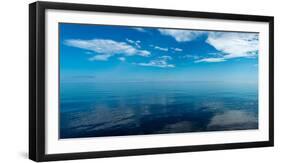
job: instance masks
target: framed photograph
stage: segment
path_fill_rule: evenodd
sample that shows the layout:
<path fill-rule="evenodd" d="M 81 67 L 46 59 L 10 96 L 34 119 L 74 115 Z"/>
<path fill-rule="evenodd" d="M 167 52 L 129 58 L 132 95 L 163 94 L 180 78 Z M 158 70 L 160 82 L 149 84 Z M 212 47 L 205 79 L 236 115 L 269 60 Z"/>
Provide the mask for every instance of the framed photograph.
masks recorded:
<path fill-rule="evenodd" d="M 29 158 L 35 161 L 45 161 L 136 155 L 197 151 L 273 146 L 273 21 L 273 17 L 267 16 L 229 14 L 171 10 L 78 4 L 46 2 L 36 2 L 29 5 L 30 86 L 29 135 Z"/>

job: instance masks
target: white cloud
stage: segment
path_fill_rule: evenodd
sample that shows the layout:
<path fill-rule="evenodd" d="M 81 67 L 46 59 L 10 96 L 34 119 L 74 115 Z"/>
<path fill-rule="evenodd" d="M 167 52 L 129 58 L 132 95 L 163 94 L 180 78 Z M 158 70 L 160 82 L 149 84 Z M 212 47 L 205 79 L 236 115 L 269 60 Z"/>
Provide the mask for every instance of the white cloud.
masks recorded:
<path fill-rule="evenodd" d="M 209 44 L 219 51 L 225 54 L 223 58 L 227 59 L 242 57 L 254 57 L 257 55 L 258 47 L 258 34 L 254 33 L 244 33 L 224 32 L 210 32 L 206 41 Z"/>
<path fill-rule="evenodd" d="M 142 56 L 146 57 L 150 55 L 151 53 L 150 52 L 145 50 L 141 50 L 140 52 L 139 50 L 139 55 Z"/>
<path fill-rule="evenodd" d="M 119 57 L 118 59 L 123 62 L 127 59 L 124 57 Z"/>
<path fill-rule="evenodd" d="M 179 58 L 188 59 L 199 59 L 200 57 L 198 55 L 186 54 L 187 55 L 179 56 Z"/>
<path fill-rule="evenodd" d="M 167 61 L 172 59 L 172 57 L 168 56 L 160 56 L 162 57 L 158 57 L 157 59 L 149 61 L 148 63 L 137 63 L 137 65 L 144 66 L 156 67 L 165 68 L 173 68 L 176 66 L 172 64 L 169 64 Z"/>
<path fill-rule="evenodd" d="M 127 38 L 126 37 L 126 41 L 133 44 L 136 43 L 134 41 Z"/>
<path fill-rule="evenodd" d="M 195 39 L 199 36 L 205 33 L 205 32 L 200 31 L 184 30 L 168 29 L 159 29 L 159 32 L 163 35 L 171 36 L 172 37 L 178 42 L 184 42 L 191 41 Z"/>
<path fill-rule="evenodd" d="M 140 63 L 137 65 L 144 66 L 158 67 L 163 68 L 171 68 L 176 67 L 172 64 L 167 64 L 167 62 L 162 60 L 153 60 L 147 63 Z"/>
<path fill-rule="evenodd" d="M 164 55 L 157 58 L 160 58 L 158 59 L 168 60 L 172 60 L 172 57 L 170 56 Z"/>
<path fill-rule="evenodd" d="M 128 39 L 127 37 L 126 40 L 128 43 L 135 45 L 133 46 L 135 46 L 140 49 L 142 47 L 140 45 L 141 41 L 139 40 L 136 41 Z"/>
<path fill-rule="evenodd" d="M 82 49 L 95 52 L 99 54 L 89 59 L 92 60 L 101 60 L 105 61 L 110 57 L 117 54 L 128 56 L 132 56 L 137 55 L 141 56 L 146 57 L 150 55 L 150 52 L 146 50 L 142 50 L 135 48 L 135 47 L 124 42 L 118 42 L 113 40 L 103 39 L 82 40 L 81 40 L 82 39 L 71 39 L 67 40 L 64 41 L 66 45 Z"/>
<path fill-rule="evenodd" d="M 155 49 L 162 51 L 168 51 L 168 48 L 163 48 L 158 46 L 154 46 L 154 50 Z"/>
<path fill-rule="evenodd" d="M 109 57 L 113 56 L 112 55 L 105 54 L 101 55 L 96 55 L 88 59 L 91 61 L 107 61 Z"/>
<path fill-rule="evenodd" d="M 204 59 L 196 60 L 195 63 L 206 62 L 222 62 L 226 61 L 225 58 L 202 58 Z"/>
<path fill-rule="evenodd" d="M 256 57 L 258 53 L 258 34 L 254 33 L 250 33 L 220 32 L 209 32 L 206 42 L 207 43 L 214 47 L 214 48 L 220 52 L 216 53 L 208 53 L 216 57 L 205 58 L 195 61 L 196 63 L 203 62 L 221 62 L 234 58 L 249 58 Z"/>
<path fill-rule="evenodd" d="M 134 28 L 132 28 L 140 32 L 145 32 L 147 31 L 143 28 L 138 27 Z"/>
<path fill-rule="evenodd" d="M 172 48 L 173 50 L 178 52 L 182 52 L 183 50 L 179 48 Z"/>

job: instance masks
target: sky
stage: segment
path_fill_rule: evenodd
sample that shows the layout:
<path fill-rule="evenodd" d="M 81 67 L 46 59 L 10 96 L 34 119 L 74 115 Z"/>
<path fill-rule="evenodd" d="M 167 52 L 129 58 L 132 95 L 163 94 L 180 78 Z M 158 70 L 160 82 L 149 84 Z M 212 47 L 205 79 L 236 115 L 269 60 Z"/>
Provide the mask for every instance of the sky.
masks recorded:
<path fill-rule="evenodd" d="M 259 42 L 258 33 L 235 32 L 191 30 L 187 29 L 175 29 L 144 27 L 136 27 L 101 25 L 76 24 L 59 23 L 60 55 L 60 78 L 62 82 L 116 82 L 155 81 L 200 81 L 245 82 L 256 83 L 258 79 L 258 47 Z"/>

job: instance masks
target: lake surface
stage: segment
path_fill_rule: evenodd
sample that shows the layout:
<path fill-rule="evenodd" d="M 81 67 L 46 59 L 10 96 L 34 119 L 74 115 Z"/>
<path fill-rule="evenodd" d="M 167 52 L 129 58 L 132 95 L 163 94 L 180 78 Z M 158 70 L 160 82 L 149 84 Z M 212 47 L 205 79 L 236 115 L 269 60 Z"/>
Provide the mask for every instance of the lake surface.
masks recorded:
<path fill-rule="evenodd" d="M 79 83 L 60 83 L 60 119 L 59 134 L 60 139 L 69 138 L 98 137 L 105 136 L 117 136 L 134 135 L 157 134 L 196 132 L 236 130 L 258 129 L 258 88 L 257 84 L 226 83 L 222 82 L 125 82 L 111 82 L 103 83 L 93 82 Z"/>

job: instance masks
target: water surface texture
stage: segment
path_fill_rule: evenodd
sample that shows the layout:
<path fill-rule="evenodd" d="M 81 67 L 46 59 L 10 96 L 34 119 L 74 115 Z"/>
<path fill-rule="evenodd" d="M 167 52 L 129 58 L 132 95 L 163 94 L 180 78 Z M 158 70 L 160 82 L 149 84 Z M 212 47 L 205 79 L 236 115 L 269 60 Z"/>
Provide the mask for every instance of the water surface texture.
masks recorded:
<path fill-rule="evenodd" d="M 258 106 L 257 87 L 249 84 L 206 83 L 200 82 L 152 82 L 148 83 L 144 82 L 131 82 L 129 83 L 63 83 L 61 89 L 60 138 L 67 138 L 107 136 L 137 135 L 150 134 L 177 133 L 192 132 L 215 131 L 254 129 L 258 129 Z"/>

